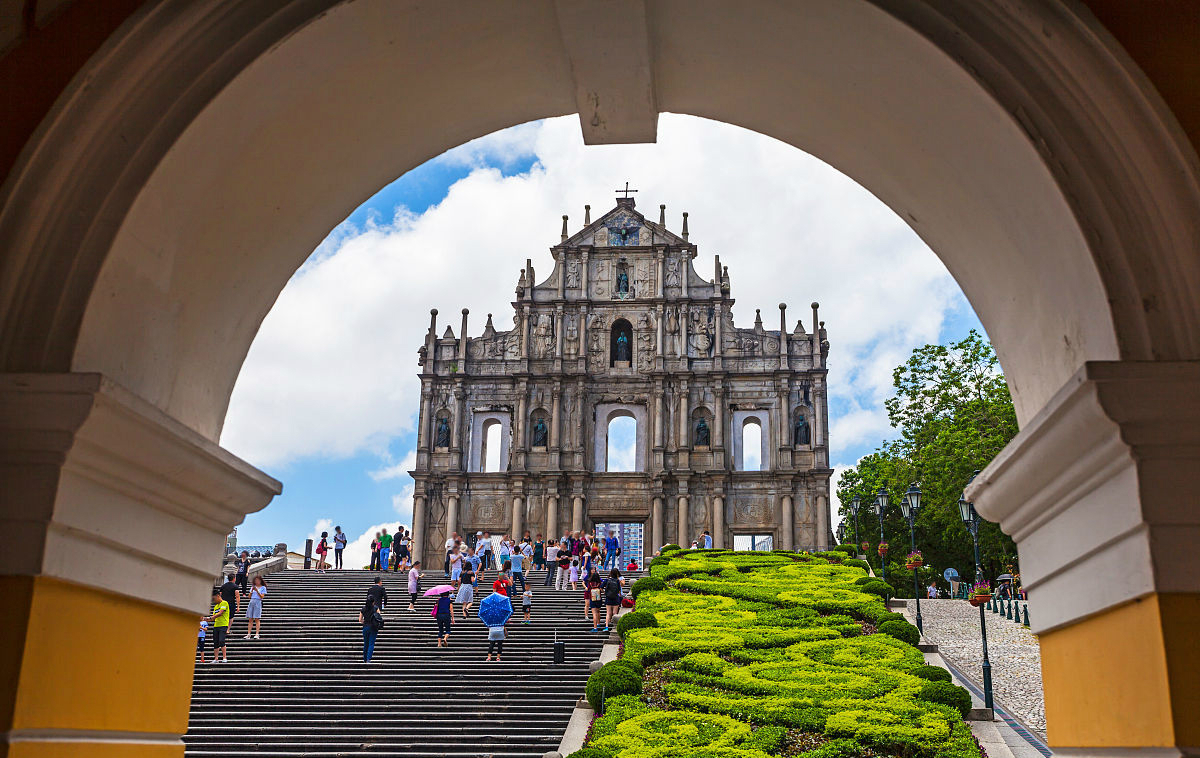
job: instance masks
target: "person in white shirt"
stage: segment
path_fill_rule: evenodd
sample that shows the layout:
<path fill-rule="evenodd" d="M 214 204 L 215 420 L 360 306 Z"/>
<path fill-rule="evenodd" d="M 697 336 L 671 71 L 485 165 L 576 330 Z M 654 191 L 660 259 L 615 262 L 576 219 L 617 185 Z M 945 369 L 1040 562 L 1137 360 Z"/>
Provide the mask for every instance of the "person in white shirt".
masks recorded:
<path fill-rule="evenodd" d="M 455 532 L 450 535 L 445 542 L 445 553 L 444 574 L 449 579 L 451 570 L 451 562 L 450 555 L 458 541 L 458 534 Z"/>
<path fill-rule="evenodd" d="M 557 570 L 557 556 L 560 549 L 556 543 L 552 542 L 548 542 L 545 548 L 546 577 L 544 582 L 544 586 L 553 586 Z"/>
<path fill-rule="evenodd" d="M 334 543 L 335 561 L 335 569 L 343 569 L 343 551 L 347 543 L 347 539 L 346 534 L 342 531 L 340 526 L 335 526 L 335 534 L 333 538 Z"/>

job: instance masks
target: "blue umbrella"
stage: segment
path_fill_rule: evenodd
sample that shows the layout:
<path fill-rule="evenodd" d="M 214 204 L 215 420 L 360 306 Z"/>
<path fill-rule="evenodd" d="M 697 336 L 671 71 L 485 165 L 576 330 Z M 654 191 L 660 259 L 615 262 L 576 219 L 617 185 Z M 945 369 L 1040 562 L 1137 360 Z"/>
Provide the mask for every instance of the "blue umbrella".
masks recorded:
<path fill-rule="evenodd" d="M 478 611 L 478 615 L 482 622 L 489 627 L 498 626 L 503 626 L 512 615 L 512 606 L 507 596 L 494 592 L 481 600 Z"/>

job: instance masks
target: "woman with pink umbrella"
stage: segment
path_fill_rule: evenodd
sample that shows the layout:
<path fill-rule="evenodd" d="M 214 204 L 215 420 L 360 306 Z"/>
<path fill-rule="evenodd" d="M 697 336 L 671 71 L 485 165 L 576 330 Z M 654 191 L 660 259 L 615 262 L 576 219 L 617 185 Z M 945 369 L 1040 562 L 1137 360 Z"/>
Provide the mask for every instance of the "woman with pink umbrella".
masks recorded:
<path fill-rule="evenodd" d="M 437 624 L 438 639 L 437 648 L 448 646 L 450 631 L 454 621 L 452 610 L 453 604 L 453 598 L 451 594 L 455 588 L 451 585 L 443 584 L 434 587 L 424 593 L 424 597 L 437 596 L 437 601 L 432 613 Z"/>

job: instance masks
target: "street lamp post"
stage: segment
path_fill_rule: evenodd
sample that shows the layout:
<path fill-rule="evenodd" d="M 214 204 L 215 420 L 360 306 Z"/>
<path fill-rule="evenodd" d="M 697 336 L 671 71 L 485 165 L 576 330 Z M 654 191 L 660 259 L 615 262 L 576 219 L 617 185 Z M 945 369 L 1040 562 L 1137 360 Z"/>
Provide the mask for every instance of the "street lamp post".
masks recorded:
<path fill-rule="evenodd" d="M 974 547 L 975 569 L 975 583 L 980 582 L 982 573 L 979 548 L 978 533 L 980 518 L 973 504 L 965 499 L 965 489 L 963 496 L 959 501 L 960 517 L 972 536 Z M 993 709 L 993 696 L 991 676 L 991 667 L 988 653 L 985 612 L 983 605 L 979 605 L 979 610 L 982 645 L 982 670 L 985 707 L 989 709 Z M 968 483 L 975 478 L 979 471 L 975 471 Z"/>
<path fill-rule="evenodd" d="M 862 503 L 860 497 L 856 495 L 852 500 L 850 504 L 850 508 L 854 519 L 854 532 L 855 538 L 854 543 L 856 547 L 860 545 L 861 541 L 861 536 L 859 528 L 858 514 Z"/>
<path fill-rule="evenodd" d="M 837 533 L 837 537 L 839 545 L 845 544 L 845 522 L 838 523 Z"/>
<path fill-rule="evenodd" d="M 883 524 L 883 515 L 888 505 L 889 496 L 885 488 L 881 487 L 877 493 L 874 503 L 874 508 L 879 519 L 880 537 L 880 545 L 885 543 Z M 882 553 L 880 554 L 881 568 L 881 580 L 886 583 L 886 558 Z"/>
<path fill-rule="evenodd" d="M 902 512 L 910 527 L 910 540 L 911 550 L 915 553 L 915 518 L 921 506 L 921 492 L 914 482 L 901 499 L 900 505 Z M 920 633 L 923 634 L 923 623 L 920 602 L 920 594 L 917 569 L 913 568 L 914 594 L 916 602 L 916 625 Z"/>

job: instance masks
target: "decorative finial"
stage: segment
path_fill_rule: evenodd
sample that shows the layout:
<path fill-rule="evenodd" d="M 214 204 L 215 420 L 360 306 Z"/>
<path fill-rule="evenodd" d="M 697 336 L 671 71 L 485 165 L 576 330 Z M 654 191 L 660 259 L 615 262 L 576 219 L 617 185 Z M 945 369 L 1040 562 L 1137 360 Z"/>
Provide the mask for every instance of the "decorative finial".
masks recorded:
<path fill-rule="evenodd" d="M 461 311 L 462 315 L 464 315 L 464 316 L 469 314 L 469 309 L 464 307 Z"/>
<path fill-rule="evenodd" d="M 590 210 L 590 205 L 586 203 L 584 207 L 585 211 L 584 225 L 585 227 L 591 225 Z"/>
<path fill-rule="evenodd" d="M 683 211 L 682 237 L 686 242 L 689 236 L 688 225 L 688 213 Z"/>
<path fill-rule="evenodd" d="M 568 238 L 568 230 L 567 226 L 568 222 L 568 216 L 564 214 L 562 217 L 562 222 L 561 241 L 565 242 Z"/>
<path fill-rule="evenodd" d="M 659 224 L 665 227 L 665 214 L 666 204 L 660 204 L 660 215 Z"/>

